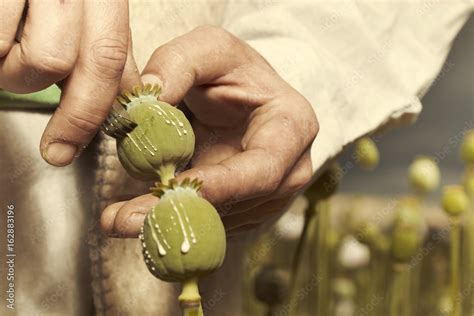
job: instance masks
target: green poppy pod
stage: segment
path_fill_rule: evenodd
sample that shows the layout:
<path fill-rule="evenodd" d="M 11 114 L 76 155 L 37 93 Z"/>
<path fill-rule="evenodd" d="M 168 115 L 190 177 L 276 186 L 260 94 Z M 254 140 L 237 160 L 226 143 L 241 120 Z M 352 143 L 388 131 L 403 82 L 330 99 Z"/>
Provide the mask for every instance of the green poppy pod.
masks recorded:
<path fill-rule="evenodd" d="M 415 160 L 409 167 L 409 179 L 411 184 L 416 191 L 422 193 L 426 193 L 434 191 L 439 185 L 440 181 L 440 171 L 438 166 L 434 159 L 430 157 L 424 156 L 418 156 Z"/>
<path fill-rule="evenodd" d="M 224 259 L 226 247 L 226 238 L 223 224 L 215 208 L 209 202 L 198 195 L 198 191 L 201 184 L 199 181 L 186 179 L 180 185 L 173 179 L 166 185 L 159 183 L 152 193 L 160 197 L 159 201 L 146 217 L 140 237 L 142 243 L 145 262 L 150 272 L 155 276 L 163 281 L 184 283 L 189 280 L 196 279 L 211 273 L 220 267 Z"/>
<path fill-rule="evenodd" d="M 442 203 L 444 211 L 450 216 L 457 217 L 468 209 L 469 205 L 469 200 L 465 192 L 463 187 L 459 185 L 454 185 L 452 186 L 446 186 L 443 190 Z"/>
<path fill-rule="evenodd" d="M 380 158 L 379 152 L 377 147 L 374 141 L 368 137 L 363 137 L 356 142 L 354 152 L 356 161 L 362 168 L 367 169 L 374 169 L 378 165 Z"/>
<path fill-rule="evenodd" d="M 175 171 L 185 167 L 193 155 L 195 143 L 195 138 L 192 127 L 182 111 L 172 105 L 158 100 L 161 90 L 159 86 L 147 84 L 143 87 L 135 86 L 132 92 L 125 91 L 117 99 L 119 104 L 114 106 L 103 127 L 105 133 L 117 139 L 117 153 L 122 164 L 130 175 L 140 180 L 152 180 L 160 177 L 161 181 L 165 182 L 174 177 Z"/>
<path fill-rule="evenodd" d="M 402 262 L 406 262 L 414 255 L 421 245 L 422 240 L 422 236 L 421 232 L 423 223 L 423 218 L 420 211 L 419 206 L 415 200 L 409 199 L 402 200 L 396 210 L 397 214 L 395 220 L 392 235 L 392 250 L 391 248 L 392 257 L 397 261 Z"/>

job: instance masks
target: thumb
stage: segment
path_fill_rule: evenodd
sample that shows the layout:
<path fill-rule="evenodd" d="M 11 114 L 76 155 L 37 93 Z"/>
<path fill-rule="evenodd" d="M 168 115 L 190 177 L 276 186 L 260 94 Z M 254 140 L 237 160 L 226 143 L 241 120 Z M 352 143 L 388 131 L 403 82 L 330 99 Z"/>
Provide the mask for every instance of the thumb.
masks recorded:
<path fill-rule="evenodd" d="M 142 73 L 142 81 L 145 83 L 159 84 L 162 88 L 162 93 L 160 99 L 171 104 L 178 104 L 192 87 L 212 82 L 228 73 L 237 67 L 242 64 L 242 58 L 237 57 L 245 55 L 235 51 L 243 48 L 238 39 L 230 33 L 221 28 L 210 26 L 201 26 L 188 33 L 174 39 L 155 50 Z"/>

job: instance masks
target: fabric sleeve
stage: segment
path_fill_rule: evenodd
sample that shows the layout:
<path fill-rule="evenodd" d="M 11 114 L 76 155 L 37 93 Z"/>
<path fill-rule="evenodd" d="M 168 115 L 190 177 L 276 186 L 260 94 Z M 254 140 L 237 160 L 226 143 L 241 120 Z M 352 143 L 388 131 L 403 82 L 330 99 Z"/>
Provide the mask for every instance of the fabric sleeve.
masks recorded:
<path fill-rule="evenodd" d="M 263 55 L 282 77 L 310 101 L 318 117 L 320 125 L 320 132 L 311 149 L 313 170 L 317 171 L 325 162 L 339 153 L 345 145 L 383 126 L 403 121 L 413 121 L 421 110 L 420 99 L 434 81 L 446 58 L 453 40 L 469 17 L 473 7 L 473 1 L 425 1 L 421 2 L 395 1 L 355 1 L 341 2 L 306 0 L 229 0 L 222 26 L 248 43 Z"/>

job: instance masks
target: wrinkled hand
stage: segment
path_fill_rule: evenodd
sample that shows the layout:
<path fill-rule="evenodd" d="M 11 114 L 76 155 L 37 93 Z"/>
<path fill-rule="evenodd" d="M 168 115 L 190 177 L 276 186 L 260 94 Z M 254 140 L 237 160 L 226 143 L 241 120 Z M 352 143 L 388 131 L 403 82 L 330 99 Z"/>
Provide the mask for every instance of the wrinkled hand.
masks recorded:
<path fill-rule="evenodd" d="M 282 209 L 294 193 L 306 185 L 312 175 L 312 170 L 309 149 L 318 131 L 318 124 L 313 109 L 306 99 L 284 81 L 258 53 L 245 43 L 224 30 L 214 27 L 201 27 L 164 45 L 156 50 L 144 70 L 142 80 L 148 83 L 157 83 L 163 86 L 162 100 L 175 105 L 183 99 L 193 115 L 191 120 L 196 136 L 196 150 L 190 169 L 180 173 L 178 179 L 199 177 L 203 182 L 202 195 L 217 207 L 222 216 L 228 235 L 254 228 Z M 103 229 L 111 235 L 123 237 L 137 237 L 145 215 L 159 199 L 148 194 L 130 200 L 109 205 L 103 212 L 101 222 Z"/>
<path fill-rule="evenodd" d="M 122 0 L 82 1 L 30 0 L 23 30 L 19 42 L 15 42 L 26 0 L 0 0 L 0 88 L 14 93 L 27 93 L 39 91 L 57 82 L 61 82 L 62 92 L 60 104 L 44 131 L 40 149 L 45 160 L 54 165 L 61 166 L 69 164 L 81 148 L 88 144 L 105 118 L 120 88 L 128 87 L 138 83 L 140 79 L 131 52 L 128 17 L 128 1 Z"/>

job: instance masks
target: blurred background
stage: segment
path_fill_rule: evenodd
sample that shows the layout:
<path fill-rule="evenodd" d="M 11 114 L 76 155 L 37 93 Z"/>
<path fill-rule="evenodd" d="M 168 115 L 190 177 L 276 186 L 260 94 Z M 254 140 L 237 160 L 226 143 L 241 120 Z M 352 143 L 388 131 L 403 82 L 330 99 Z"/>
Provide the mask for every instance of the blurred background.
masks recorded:
<path fill-rule="evenodd" d="M 458 180 L 463 169 L 458 152 L 462 134 L 465 130 L 474 128 L 474 20 L 472 17 L 458 36 L 443 68 L 434 84 L 422 100 L 423 110 L 417 121 L 414 125 L 390 130 L 379 137 L 377 143 L 380 152 L 381 160 L 376 172 L 368 173 L 358 168 L 353 168 L 344 175 L 344 180 L 341 184 L 341 192 L 357 192 L 382 194 L 387 193 L 405 193 L 407 189 L 407 178 L 399 176 L 406 173 L 406 169 L 415 156 L 421 154 L 436 157 L 442 171 L 442 184 L 454 183 Z M 351 150 L 346 150 L 339 160 L 342 165 L 351 160 Z"/>
<path fill-rule="evenodd" d="M 422 101 L 424 109 L 415 124 L 386 131 L 371 138 L 378 149 L 380 160 L 373 170 L 366 170 L 358 163 L 354 152 L 358 145 L 349 146 L 337 160 L 339 166 L 323 180 L 319 180 L 306 191 L 268 233 L 264 234 L 249 253 L 246 267 L 249 271 L 244 290 L 246 294 L 245 307 L 246 315 L 276 315 L 397 316 L 420 315 L 473 316 L 474 310 L 474 163 L 461 160 L 460 149 L 469 130 L 474 130 L 474 20 L 471 18 L 457 38 L 443 68 Z M 423 192 L 408 174 L 409 167 L 419 155 L 431 157 L 441 174 L 440 178 L 428 176 L 431 172 L 422 169 L 417 181 L 435 183 L 430 189 Z M 464 211 L 459 216 L 443 203 L 443 186 L 457 184 L 465 198 Z M 328 197 L 317 188 L 331 187 L 331 183 L 341 180 L 337 192 Z M 467 178 L 471 179 L 471 187 L 465 185 L 466 196 L 460 185 Z M 455 211 L 461 205 L 456 195 Z M 299 211 L 305 203 L 307 211 Z"/>

